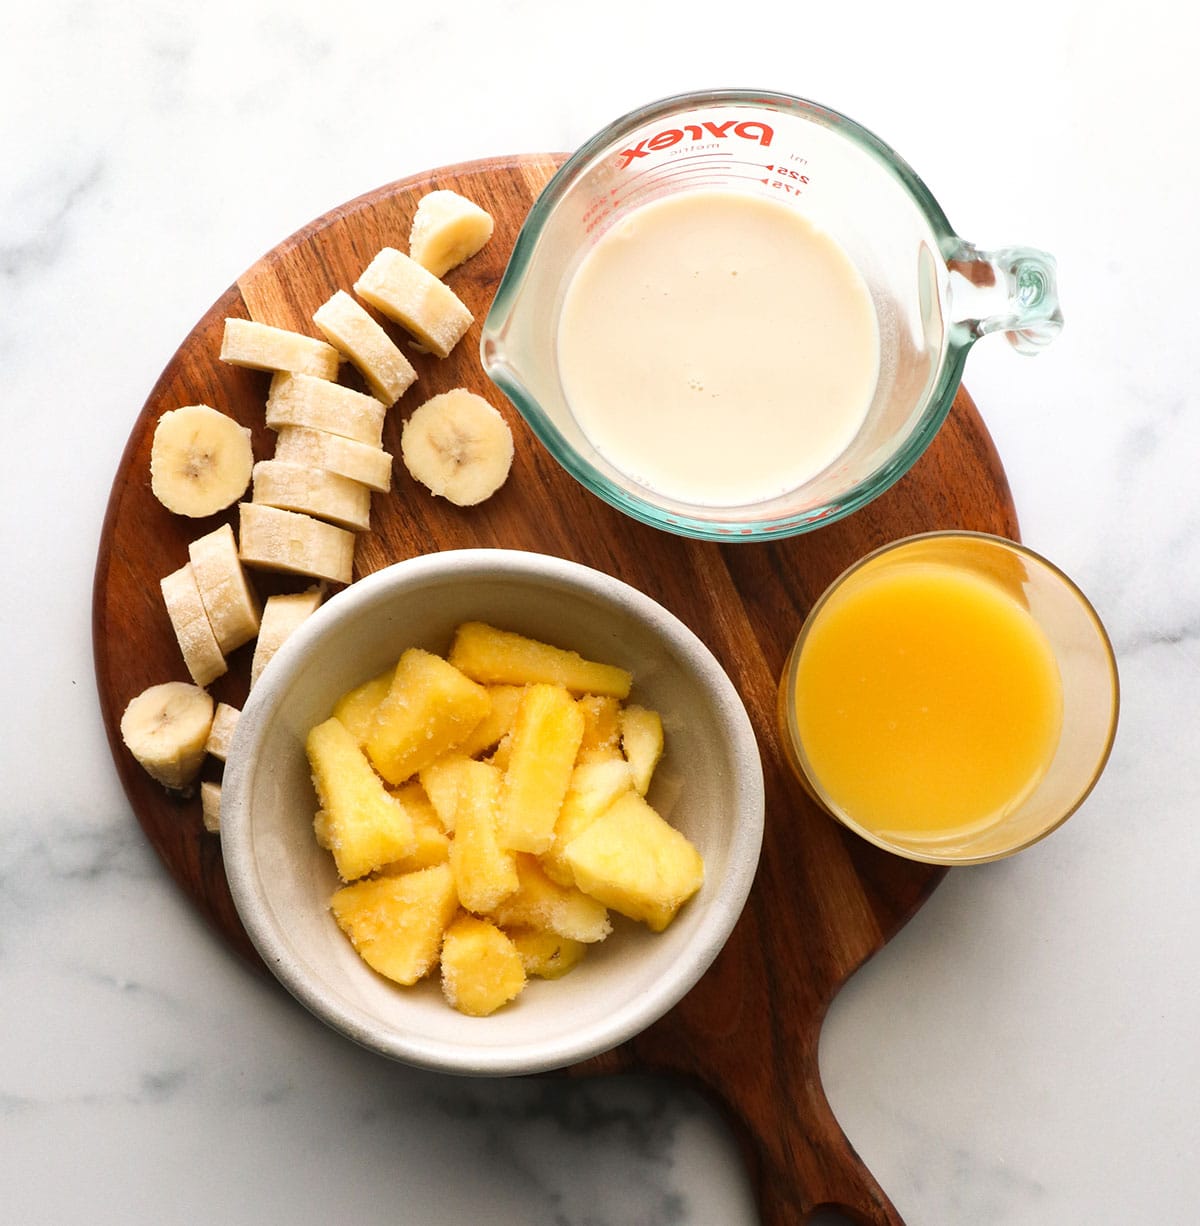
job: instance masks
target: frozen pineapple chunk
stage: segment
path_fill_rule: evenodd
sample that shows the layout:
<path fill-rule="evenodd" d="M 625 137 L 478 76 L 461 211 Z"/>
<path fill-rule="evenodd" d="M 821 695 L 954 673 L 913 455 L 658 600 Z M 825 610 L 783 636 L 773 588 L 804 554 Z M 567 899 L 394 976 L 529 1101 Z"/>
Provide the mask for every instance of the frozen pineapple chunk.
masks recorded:
<path fill-rule="evenodd" d="M 456 813 L 463 789 L 465 774 L 469 773 L 470 757 L 458 750 L 452 750 L 438 758 L 419 772 L 420 783 L 445 831 L 452 834 L 455 829 Z"/>
<path fill-rule="evenodd" d="M 400 657 L 389 692 L 380 705 L 366 742 L 366 750 L 374 766 L 389 784 L 399 785 L 467 737 L 488 713 L 491 704 L 486 689 L 472 681 L 439 656 L 414 647 Z"/>
<path fill-rule="evenodd" d="M 525 986 L 526 978 L 522 958 L 510 938 L 495 925 L 474 916 L 462 914 L 446 930 L 441 953 L 442 990 L 446 999 L 454 1008 L 467 1015 L 481 1017 L 489 1015 L 518 996 Z"/>
<path fill-rule="evenodd" d="M 635 790 L 643 796 L 647 793 L 653 773 L 663 754 L 664 740 L 662 720 L 658 713 L 634 704 L 622 708 L 619 718 L 620 738 L 623 753 L 631 768 Z"/>
<path fill-rule="evenodd" d="M 489 713 L 459 747 L 459 752 L 468 757 L 475 757 L 493 748 L 511 730 L 525 687 L 514 685 L 488 685 L 487 690 L 492 703 Z"/>
<path fill-rule="evenodd" d="M 394 666 L 343 695 L 335 705 L 332 713 L 349 731 L 359 745 L 364 745 L 380 704 L 389 692 L 395 670 Z"/>
<path fill-rule="evenodd" d="M 554 932 L 532 929 L 517 929 L 510 932 L 509 936 L 521 957 L 526 975 L 551 980 L 561 978 L 578 964 L 586 952 L 588 947 L 585 943 L 560 936 Z"/>
<path fill-rule="evenodd" d="M 373 878 L 339 889 L 329 903 L 337 923 L 366 963 L 383 976 L 405 985 L 412 985 L 430 971 L 438 957 L 444 932 L 456 912 L 458 904 L 452 873 L 447 865 L 439 865 L 402 875 Z"/>
<path fill-rule="evenodd" d="M 318 840 L 332 851 L 339 874 L 344 881 L 353 881 L 385 864 L 413 853 L 415 842 L 411 819 L 405 807 L 389 795 L 349 731 L 333 717 L 312 729 L 306 740 L 306 751 L 321 811 L 316 829 Z"/>
<path fill-rule="evenodd" d="M 468 759 L 464 765 L 455 819 L 455 830 L 450 849 L 450 863 L 461 902 L 468 910 L 487 913 L 518 888 L 519 882 L 514 855 L 499 846 L 496 836 L 496 812 L 499 800 L 502 778 L 500 771 L 494 766 Z"/>
<path fill-rule="evenodd" d="M 573 875 L 564 858 L 564 849 L 622 794 L 633 789 L 632 771 L 624 758 L 619 756 L 613 759 L 578 763 L 572 773 L 571 782 L 556 823 L 553 842 L 541 858 L 542 867 L 550 878 L 562 885 L 574 885 Z"/>
<path fill-rule="evenodd" d="M 547 930 L 560 936 L 586 943 L 594 943 L 605 939 L 612 930 L 605 905 L 574 887 L 558 885 L 545 874 L 535 857 L 519 853 L 516 859 L 519 887 L 489 913 L 502 927 L 528 927 Z"/>
<path fill-rule="evenodd" d="M 631 673 L 618 667 L 586 660 L 576 652 L 552 646 L 516 633 L 500 630 L 480 622 L 469 622 L 458 627 L 450 654 L 450 662 L 476 681 L 485 684 L 522 684 L 544 683 L 561 685 L 575 694 L 591 693 L 624 699 L 628 696 L 632 683 Z"/>
<path fill-rule="evenodd" d="M 388 875 L 395 875 L 448 862 L 450 840 L 428 798 L 419 783 L 413 781 L 393 790 L 389 793 L 407 810 L 412 822 L 415 843 L 413 850 L 401 860 L 383 866 L 379 872 Z"/>
<path fill-rule="evenodd" d="M 544 852 L 552 843 L 555 824 L 569 785 L 584 729 L 584 716 L 567 690 L 557 685 L 533 684 L 526 689 L 517 710 L 496 829 L 502 847 L 533 853 Z"/>
<path fill-rule="evenodd" d="M 644 921 L 653 932 L 665 930 L 683 903 L 701 887 L 705 875 L 702 856 L 683 834 L 671 826 L 635 791 L 622 795 L 565 848 L 564 859 L 580 889 L 629 918 Z"/>
<path fill-rule="evenodd" d="M 577 700 L 577 704 L 584 717 L 584 733 L 579 752 L 579 761 L 589 761 L 620 757 L 620 720 L 621 704 L 616 698 L 606 695 L 585 694 Z"/>
<path fill-rule="evenodd" d="M 473 319 L 471 312 L 452 290 L 415 260 L 393 248 L 384 247 L 374 258 L 353 286 L 359 297 L 405 329 L 427 349 L 441 358 L 445 358 L 471 326 Z"/>

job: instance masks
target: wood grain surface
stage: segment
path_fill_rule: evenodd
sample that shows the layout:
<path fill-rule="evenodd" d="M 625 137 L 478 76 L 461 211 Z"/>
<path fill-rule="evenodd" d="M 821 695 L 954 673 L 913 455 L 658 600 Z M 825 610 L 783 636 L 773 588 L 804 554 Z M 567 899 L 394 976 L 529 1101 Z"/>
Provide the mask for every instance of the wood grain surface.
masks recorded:
<path fill-rule="evenodd" d="M 416 354 L 419 381 L 389 414 L 383 445 L 397 455 L 402 420 L 425 397 L 458 385 L 479 391 L 506 413 L 516 440 L 516 460 L 508 484 L 485 505 L 462 510 L 429 495 L 396 463 L 393 493 L 373 496 L 372 531 L 358 538 L 355 577 L 420 553 L 468 546 L 524 548 L 569 558 L 625 579 L 671 609 L 705 641 L 724 665 L 747 706 L 761 746 L 767 789 L 766 833 L 758 876 L 742 918 L 716 963 L 679 1005 L 635 1040 L 570 1072 L 580 1075 L 625 1071 L 666 1071 L 698 1083 L 723 1105 L 740 1133 L 767 1226 L 804 1222 L 820 1206 L 839 1206 L 854 1222 L 894 1226 L 902 1220 L 843 1135 L 822 1092 L 817 1056 L 821 1023 L 838 988 L 912 916 L 946 871 L 890 856 L 854 837 L 816 810 L 785 765 L 774 720 L 777 679 L 806 611 L 835 575 L 870 549 L 913 532 L 957 526 L 1017 537 L 1017 521 L 1003 469 L 980 417 L 964 391 L 926 456 L 890 492 L 846 520 L 800 537 L 768 544 L 709 544 L 671 536 L 626 518 L 583 490 L 552 460 L 480 370 L 478 332 L 527 209 L 562 159 L 541 155 L 488 160 L 446 168 L 397 182 L 336 209 L 285 241 L 246 272 L 198 323 L 160 377 L 135 423 L 113 484 L 96 567 L 93 614 L 95 666 L 101 707 L 118 773 L 139 822 L 175 880 L 233 949 L 262 968 L 232 906 L 216 837 L 203 832 L 198 799 L 173 799 L 143 773 L 119 741 L 119 719 L 127 702 L 148 685 L 187 676 L 160 597 L 158 580 L 186 561 L 188 541 L 228 520 L 236 526 L 236 509 L 199 522 L 172 516 L 150 494 L 149 455 L 154 423 L 168 409 L 200 401 L 220 408 L 251 428 L 256 459 L 271 456 L 274 438 L 262 420 L 269 377 L 217 361 L 224 317 L 244 316 L 315 335 L 311 314 L 336 288 L 348 289 L 380 246 L 406 248 L 410 221 L 420 195 L 435 188 L 458 189 L 494 214 L 496 233 L 484 251 L 446 277 L 477 317 L 472 330 L 446 361 Z M 251 645 L 232 655 L 229 673 L 209 687 L 216 698 L 241 707 L 247 692 Z M 257 573 L 260 593 L 301 589 L 307 582 Z M 219 778 L 219 764 L 210 760 L 204 777 Z M 342 381 L 361 387 L 344 365 Z"/>

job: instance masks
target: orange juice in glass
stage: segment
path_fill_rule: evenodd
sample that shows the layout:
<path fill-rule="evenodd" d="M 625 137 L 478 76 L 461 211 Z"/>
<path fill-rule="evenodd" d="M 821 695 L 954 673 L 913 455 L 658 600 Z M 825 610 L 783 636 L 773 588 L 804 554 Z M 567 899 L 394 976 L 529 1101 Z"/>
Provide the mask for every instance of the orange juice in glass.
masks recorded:
<path fill-rule="evenodd" d="M 864 558 L 833 583 L 808 616 L 788 662 L 780 689 L 780 716 L 789 757 L 811 794 L 832 816 L 876 844 L 907 857 L 934 863 L 976 863 L 1009 854 L 1049 833 L 1078 807 L 1100 774 L 1112 744 L 1118 708 L 1118 681 L 1111 645 L 1097 615 L 1077 587 L 1046 560 L 1009 540 L 977 533 L 931 533 L 897 542 Z"/>

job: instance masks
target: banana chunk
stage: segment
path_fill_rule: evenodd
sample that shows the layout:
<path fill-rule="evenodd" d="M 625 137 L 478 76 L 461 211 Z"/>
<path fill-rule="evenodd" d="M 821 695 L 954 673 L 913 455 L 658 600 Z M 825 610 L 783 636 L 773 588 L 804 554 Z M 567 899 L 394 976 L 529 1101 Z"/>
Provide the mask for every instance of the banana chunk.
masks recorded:
<path fill-rule="evenodd" d="M 220 833 L 220 817 L 221 785 L 217 783 L 203 780 L 200 785 L 200 794 L 203 826 L 208 833 Z"/>
<path fill-rule="evenodd" d="M 256 636 L 261 616 L 260 603 L 241 562 L 232 528 L 227 522 L 212 532 L 191 542 L 188 551 L 194 578 L 209 622 L 221 652 L 226 656 Z"/>
<path fill-rule="evenodd" d="M 377 321 L 344 290 L 339 290 L 313 314 L 313 321 L 326 338 L 359 370 L 374 396 L 386 405 L 391 407 L 417 378 L 417 373 L 407 358 Z"/>
<path fill-rule="evenodd" d="M 436 396 L 417 408 L 404 425 L 401 443 L 402 458 L 411 475 L 429 489 L 458 506 L 471 506 L 486 500 L 506 482 L 514 454 L 512 434 L 503 416 L 485 399 L 461 387 Z"/>
<path fill-rule="evenodd" d="M 299 426 L 322 430 L 377 448 L 382 447 L 382 433 L 387 407 L 374 397 L 334 383 L 303 374 L 279 373 L 272 379 L 266 406 L 266 426 L 277 431 L 285 426 Z"/>
<path fill-rule="evenodd" d="M 313 587 L 302 593 L 280 594 L 269 597 L 264 607 L 262 623 L 252 660 L 250 683 L 251 689 L 257 683 L 267 665 L 285 641 L 319 606 L 324 595 L 321 587 Z"/>
<path fill-rule="evenodd" d="M 209 621 L 191 563 L 186 564 L 160 581 L 162 596 L 186 666 L 196 685 L 205 686 L 227 671 L 226 661 Z"/>
<path fill-rule="evenodd" d="M 391 487 L 393 456 L 384 450 L 321 430 L 298 426 L 281 426 L 277 435 L 274 458 L 281 462 L 322 469 L 361 483 L 378 492 L 387 493 Z"/>
<path fill-rule="evenodd" d="M 152 440 L 150 466 L 152 493 L 169 511 L 193 518 L 201 518 L 217 513 L 237 501 L 249 484 L 253 459 L 250 431 L 229 416 L 207 405 L 197 404 L 165 412 L 157 422 Z"/>
<path fill-rule="evenodd" d="M 213 719 L 213 699 L 202 687 L 176 681 L 149 687 L 129 702 L 119 723 L 122 740 L 139 764 L 154 778 L 168 788 L 179 790 L 187 788 L 198 774 L 205 756 L 205 746 Z"/>
<path fill-rule="evenodd" d="M 393 248 L 384 248 L 377 254 L 354 285 L 354 290 L 362 299 L 408 331 L 426 348 L 439 357 L 445 358 L 472 325 L 473 315 L 453 291 L 413 259 Z"/>
<path fill-rule="evenodd" d="M 223 702 L 218 702 L 213 714 L 211 726 L 205 746 L 205 752 L 223 762 L 227 760 L 229 750 L 240 713 L 239 709 Z"/>
<path fill-rule="evenodd" d="M 472 201 L 450 190 L 438 190 L 427 193 L 419 200 L 410 232 L 410 256 L 435 276 L 439 277 L 477 253 L 491 237 L 494 225 L 492 216 Z"/>
<path fill-rule="evenodd" d="M 268 460 L 257 463 L 254 468 L 252 501 L 257 504 L 304 513 L 354 531 L 364 531 L 369 528 L 370 510 L 370 489 L 361 483 L 320 468 L 296 465 L 277 460 Z"/>
<path fill-rule="evenodd" d="M 259 504 L 242 502 L 240 506 L 239 554 L 243 563 L 257 568 L 307 575 L 344 584 L 351 583 L 352 577 L 355 537 L 352 532 L 303 514 Z"/>
<path fill-rule="evenodd" d="M 326 342 L 291 331 L 250 320 L 231 317 L 225 320 L 220 360 L 232 365 L 267 371 L 285 371 L 304 374 L 327 380 L 336 379 L 341 358 L 338 350 Z"/>

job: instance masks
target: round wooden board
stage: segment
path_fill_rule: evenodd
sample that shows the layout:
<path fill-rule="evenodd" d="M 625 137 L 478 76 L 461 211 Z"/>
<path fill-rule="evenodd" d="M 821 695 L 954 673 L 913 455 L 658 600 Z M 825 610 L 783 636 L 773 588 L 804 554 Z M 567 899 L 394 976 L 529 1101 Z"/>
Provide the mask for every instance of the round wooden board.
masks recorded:
<path fill-rule="evenodd" d="M 777 543 L 716 545 L 675 538 L 628 519 L 584 491 L 550 458 L 480 369 L 478 332 L 526 212 L 562 158 L 538 154 L 463 164 L 396 182 L 336 209 L 281 244 L 246 272 L 196 325 L 156 383 L 132 431 L 113 484 L 95 573 L 93 627 L 98 691 L 114 759 L 133 811 L 174 878 L 233 948 L 261 967 L 230 900 L 217 838 L 203 832 L 198 799 L 173 799 L 143 773 L 121 744 L 118 721 L 128 700 L 151 683 L 188 678 L 160 597 L 158 580 L 187 561 L 187 542 L 228 520 L 236 526 L 236 511 L 194 522 L 167 513 L 149 490 L 149 455 L 154 423 L 165 410 L 199 401 L 220 408 L 251 428 L 256 459 L 270 456 L 274 440 L 262 418 L 269 377 L 218 361 L 224 317 L 243 316 L 318 336 L 310 316 L 335 289 L 348 289 L 375 253 L 386 244 L 404 249 L 419 196 L 436 188 L 455 188 L 493 213 L 496 233 L 484 251 L 446 277 L 477 317 L 474 328 L 445 361 L 417 355 L 419 382 L 389 414 L 383 445 L 398 455 L 401 421 L 426 396 L 462 385 L 484 394 L 505 413 L 514 431 L 517 457 L 507 485 L 487 503 L 464 511 L 431 496 L 396 462 L 393 493 L 373 498 L 372 531 L 358 538 L 355 577 L 420 553 L 471 546 L 521 548 L 569 558 L 625 579 L 671 609 L 712 648 L 743 697 L 759 738 L 766 778 L 767 818 L 761 866 L 743 917 L 716 963 L 680 1004 L 641 1036 L 572 1072 L 669 1071 L 695 1080 L 725 1105 L 744 1141 L 765 1224 L 802 1222 L 818 1205 L 838 1206 L 860 1223 L 896 1224 L 900 1217 L 845 1139 L 826 1102 L 817 1064 L 819 1031 L 828 1006 L 841 984 L 905 923 L 935 888 L 945 871 L 886 855 L 845 832 L 815 809 L 784 763 L 775 726 L 776 681 L 805 613 L 826 585 L 848 564 L 886 541 L 924 530 L 961 527 L 1017 537 L 1016 517 L 1003 469 L 973 403 L 961 391 L 946 425 L 919 464 L 887 494 L 843 522 Z M 233 654 L 229 672 L 210 687 L 214 697 L 240 707 L 246 698 L 251 645 Z M 259 573 L 255 581 L 263 595 L 308 583 Z M 211 759 L 205 777 L 219 777 Z"/>

